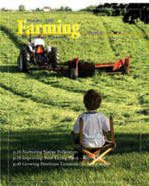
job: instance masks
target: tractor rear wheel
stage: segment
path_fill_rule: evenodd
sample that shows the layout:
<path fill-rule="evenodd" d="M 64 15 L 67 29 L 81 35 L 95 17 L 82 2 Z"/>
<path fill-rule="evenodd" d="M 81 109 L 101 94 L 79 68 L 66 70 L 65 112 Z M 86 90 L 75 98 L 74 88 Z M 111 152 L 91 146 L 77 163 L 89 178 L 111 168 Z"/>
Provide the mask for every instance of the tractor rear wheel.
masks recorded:
<path fill-rule="evenodd" d="M 22 49 L 20 52 L 20 54 L 18 60 L 18 68 L 20 72 L 27 72 L 28 71 L 27 68 L 27 53 L 26 49 Z"/>
<path fill-rule="evenodd" d="M 56 69 L 54 68 L 56 68 L 58 63 L 59 63 L 59 56 L 57 48 L 53 47 L 51 49 L 50 56 L 50 60 L 52 68 Z"/>

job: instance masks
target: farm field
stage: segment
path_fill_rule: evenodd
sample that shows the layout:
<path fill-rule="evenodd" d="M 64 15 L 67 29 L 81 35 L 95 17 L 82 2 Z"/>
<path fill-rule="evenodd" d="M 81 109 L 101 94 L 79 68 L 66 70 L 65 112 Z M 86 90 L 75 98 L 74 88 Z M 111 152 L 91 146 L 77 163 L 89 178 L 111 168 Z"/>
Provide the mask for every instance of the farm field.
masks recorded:
<path fill-rule="evenodd" d="M 129 186 L 133 185 L 138 186 L 147 186 L 149 177 L 148 171 L 149 153 L 149 110 L 149 87 L 148 83 L 149 77 L 148 71 L 149 67 L 149 25 L 145 25 L 141 22 L 137 22 L 136 25 L 130 25 L 122 22 L 122 17 L 106 17 L 95 16 L 88 13 L 41 13 L 36 13 L 0 12 L 0 49 L 0 125 L 1 137 L 2 179 L 1 186 L 14 185 L 21 185 L 25 186 L 32 185 L 56 186 L 71 185 L 90 185 Z M 94 166 L 96 167 L 64 167 L 60 168 L 54 167 L 43 168 L 29 167 L 17 168 L 12 167 L 12 152 L 20 149 L 31 150 L 51 150 L 72 150 L 72 141 L 70 133 L 73 125 L 78 115 L 84 111 L 82 100 L 84 92 L 90 88 L 94 88 L 102 92 L 103 100 L 100 111 L 108 116 L 112 114 L 114 119 L 117 147 L 107 158 L 112 164 L 108 167 Z M 47 43 L 58 48 L 61 62 L 64 62 L 75 57 L 85 60 L 89 60 L 94 63 L 111 62 L 130 55 L 131 59 L 131 69 L 130 74 L 126 76 L 101 74 L 96 73 L 93 77 L 74 80 L 64 77 L 58 76 L 55 72 L 39 71 L 32 71 L 26 74 L 19 73 L 17 69 L 17 59 L 19 54 L 19 50 L 23 42 L 27 42 L 27 38 L 22 38 L 17 36 L 17 19 L 39 19 L 43 21 L 50 18 L 56 21 L 61 19 L 63 23 L 76 23 L 80 24 L 80 38 L 75 40 L 67 38 L 45 38 Z"/>

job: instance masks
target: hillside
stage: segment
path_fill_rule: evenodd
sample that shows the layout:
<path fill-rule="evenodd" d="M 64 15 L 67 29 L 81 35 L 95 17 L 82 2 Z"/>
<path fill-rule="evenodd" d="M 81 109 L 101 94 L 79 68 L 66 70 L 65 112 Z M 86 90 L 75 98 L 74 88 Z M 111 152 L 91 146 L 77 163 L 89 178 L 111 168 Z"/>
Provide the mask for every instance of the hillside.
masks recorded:
<path fill-rule="evenodd" d="M 107 183 L 112 186 L 121 185 L 147 185 L 148 175 L 147 176 L 148 147 L 148 135 L 149 131 L 148 120 L 148 106 L 149 100 L 148 87 L 148 73 L 149 65 L 148 61 L 149 55 L 149 26 L 139 22 L 135 25 L 124 24 L 121 17 L 102 17 L 96 16 L 86 13 L 44 13 L 42 16 L 38 13 L 1 13 L 0 50 L 0 92 L 1 96 L 0 103 L 0 124 L 2 144 L 2 149 L 3 167 L 6 162 L 6 155 L 9 144 L 10 154 L 13 150 L 21 148 L 32 149 L 47 149 L 54 146 L 60 149 L 71 149 L 70 131 L 76 118 L 84 109 L 82 102 L 82 97 L 85 91 L 91 88 L 95 88 L 103 93 L 103 102 L 100 110 L 108 116 L 112 114 L 114 117 L 117 142 L 117 151 L 108 157 L 113 163 L 113 167 L 92 170 L 87 168 L 82 171 L 74 168 L 67 168 L 61 171 L 54 169 L 35 173 L 31 171 L 19 173 L 14 171 L 10 170 L 10 178 L 16 181 L 22 181 L 23 185 L 29 185 L 24 180 L 28 179 L 36 182 L 36 180 L 49 180 L 48 185 L 57 185 L 54 179 L 58 179 L 59 185 L 65 185 L 63 182 L 64 177 L 67 185 L 71 185 L 70 180 L 75 184 L 75 179 L 78 180 L 78 185 L 82 185 L 82 183 L 94 182 L 100 178 L 100 182 L 104 185 Z M 55 38 L 46 38 L 46 42 L 58 48 L 60 55 L 61 62 L 64 62 L 77 56 L 81 59 L 90 60 L 94 63 L 107 62 L 111 62 L 117 59 L 130 55 L 131 59 L 131 71 L 129 76 L 121 76 L 117 75 L 111 76 L 104 74 L 101 75 L 97 74 L 91 78 L 80 78 L 77 80 L 72 80 L 65 77 L 59 77 L 55 72 L 39 71 L 33 71 L 27 74 L 18 73 L 16 66 L 16 62 L 19 54 L 19 49 L 22 43 L 28 40 L 25 38 L 21 38 L 16 35 L 17 29 L 17 19 L 40 19 L 44 20 L 49 18 L 56 20 L 60 19 L 64 22 L 80 24 L 80 29 L 81 37 L 75 40 L 63 38 L 59 39 Z M 3 185 L 6 185 L 6 179 L 7 171 L 6 168 L 2 176 L 3 180 Z M 107 182 L 112 177 L 112 181 Z M 102 34 L 94 34 L 98 32 Z"/>

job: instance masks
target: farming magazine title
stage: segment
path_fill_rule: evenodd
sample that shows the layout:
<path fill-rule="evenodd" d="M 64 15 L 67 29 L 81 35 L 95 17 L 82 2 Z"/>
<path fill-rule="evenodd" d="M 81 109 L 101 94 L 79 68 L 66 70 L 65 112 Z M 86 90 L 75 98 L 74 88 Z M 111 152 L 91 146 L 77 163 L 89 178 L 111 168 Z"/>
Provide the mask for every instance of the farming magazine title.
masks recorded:
<path fill-rule="evenodd" d="M 0 174 L 2 186 L 14 185 L 23 186 L 33 185 L 40 186 L 88 185 L 133 186 L 147 186 L 148 181 L 149 141 L 149 127 L 148 123 L 149 93 L 148 79 L 149 57 L 149 3 L 145 1 L 136 2 L 132 0 L 128 1 L 116 1 L 84 0 L 80 1 L 58 0 L 53 1 L 47 0 L 19 0 L 6 0 L 0 2 L 0 119 L 1 169 Z"/>

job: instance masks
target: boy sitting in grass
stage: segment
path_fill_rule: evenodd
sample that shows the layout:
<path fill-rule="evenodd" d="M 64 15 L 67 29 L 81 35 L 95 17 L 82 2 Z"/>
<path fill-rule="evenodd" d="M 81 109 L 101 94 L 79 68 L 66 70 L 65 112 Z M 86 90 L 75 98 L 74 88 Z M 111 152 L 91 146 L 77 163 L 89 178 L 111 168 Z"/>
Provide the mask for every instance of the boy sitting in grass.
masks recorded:
<path fill-rule="evenodd" d="M 97 110 L 100 106 L 102 100 L 101 95 L 101 94 L 96 91 L 92 89 L 86 92 L 84 96 L 84 104 L 86 108 L 87 111 L 78 116 L 78 117 L 73 127 L 73 133 L 75 145 L 78 145 L 78 147 L 92 148 L 98 148 L 104 146 L 107 140 L 107 135 L 109 130 L 110 132 L 110 127 L 109 120 L 105 115 L 100 112 L 97 112 Z M 82 134 L 82 136 L 79 135 Z"/>

